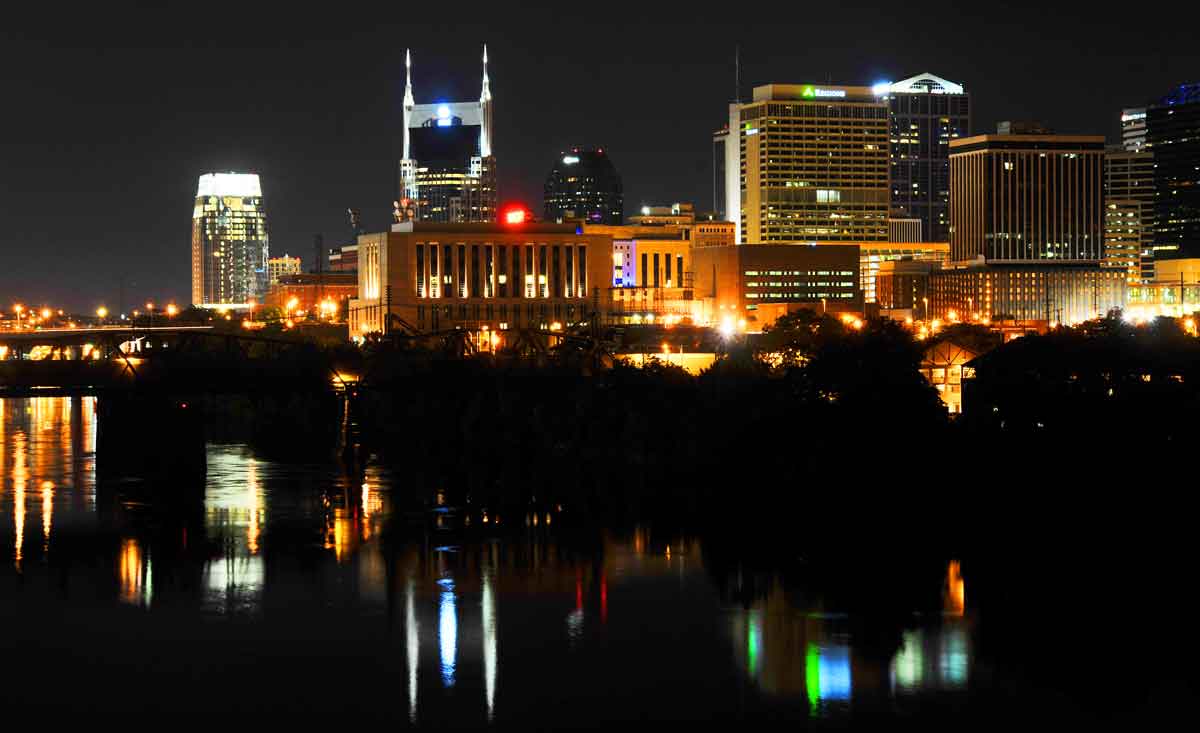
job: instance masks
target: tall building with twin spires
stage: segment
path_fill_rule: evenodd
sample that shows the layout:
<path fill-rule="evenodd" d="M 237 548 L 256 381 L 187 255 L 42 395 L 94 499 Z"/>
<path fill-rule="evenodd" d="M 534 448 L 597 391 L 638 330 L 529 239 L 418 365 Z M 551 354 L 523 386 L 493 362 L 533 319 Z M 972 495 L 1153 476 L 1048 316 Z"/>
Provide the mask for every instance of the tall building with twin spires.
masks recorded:
<path fill-rule="evenodd" d="M 397 217 L 406 217 L 412 211 L 417 220 L 445 223 L 491 222 L 495 220 L 497 207 L 496 162 L 493 153 L 493 104 L 487 65 L 487 49 L 484 45 L 482 87 L 479 100 L 468 102 L 438 101 L 416 105 L 413 92 L 411 54 L 406 50 L 406 84 L 403 104 L 404 110 L 403 158 L 400 162 Z"/>

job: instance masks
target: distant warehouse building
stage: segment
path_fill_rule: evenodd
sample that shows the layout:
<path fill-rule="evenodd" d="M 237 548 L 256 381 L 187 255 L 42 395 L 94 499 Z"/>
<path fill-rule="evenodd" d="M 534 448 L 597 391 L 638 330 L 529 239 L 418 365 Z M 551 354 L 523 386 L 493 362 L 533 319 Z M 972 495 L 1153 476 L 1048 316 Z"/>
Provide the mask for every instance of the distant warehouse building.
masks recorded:
<path fill-rule="evenodd" d="M 357 295 L 357 276 L 352 272 L 327 272 L 323 273 L 295 273 L 281 275 L 268 292 L 262 304 L 279 308 L 288 317 L 301 317 L 310 315 L 325 320 L 342 320 L 349 300 Z"/>
<path fill-rule="evenodd" d="M 600 307 L 601 289 L 607 289 L 612 269 L 612 236 L 578 232 L 576 225 L 533 223 L 493 223 L 453 224 L 408 221 L 394 224 L 388 232 L 361 235 L 358 239 L 358 297 L 350 303 L 350 326 L 352 335 L 390 330 L 389 314 L 424 332 L 456 328 L 504 330 L 508 329 L 562 327 L 585 320 Z"/>

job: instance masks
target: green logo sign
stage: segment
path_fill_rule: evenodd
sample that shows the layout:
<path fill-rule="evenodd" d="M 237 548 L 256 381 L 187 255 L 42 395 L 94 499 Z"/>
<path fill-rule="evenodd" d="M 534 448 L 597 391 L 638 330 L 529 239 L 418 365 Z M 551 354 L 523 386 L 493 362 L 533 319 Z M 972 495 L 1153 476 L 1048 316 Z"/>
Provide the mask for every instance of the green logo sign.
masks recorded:
<path fill-rule="evenodd" d="M 802 91 L 802 97 L 814 97 L 815 93 L 813 87 L 807 85 Z"/>

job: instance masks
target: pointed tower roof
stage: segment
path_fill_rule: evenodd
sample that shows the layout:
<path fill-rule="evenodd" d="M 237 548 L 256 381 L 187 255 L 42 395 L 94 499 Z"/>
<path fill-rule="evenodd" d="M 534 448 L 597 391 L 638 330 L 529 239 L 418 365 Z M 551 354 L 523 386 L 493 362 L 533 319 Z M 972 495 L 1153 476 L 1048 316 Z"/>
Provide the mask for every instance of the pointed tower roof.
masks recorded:
<path fill-rule="evenodd" d="M 482 89 L 481 94 L 481 102 L 486 102 L 491 101 L 492 97 L 490 89 L 490 81 L 487 67 L 488 61 L 487 46 L 485 42 L 483 46 L 483 55 L 482 59 L 483 63 Z"/>
<path fill-rule="evenodd" d="M 410 50 L 406 49 L 405 57 L 406 73 L 406 80 L 404 100 L 404 107 L 413 107 L 415 103 L 412 91 L 411 72 L 411 59 Z"/>

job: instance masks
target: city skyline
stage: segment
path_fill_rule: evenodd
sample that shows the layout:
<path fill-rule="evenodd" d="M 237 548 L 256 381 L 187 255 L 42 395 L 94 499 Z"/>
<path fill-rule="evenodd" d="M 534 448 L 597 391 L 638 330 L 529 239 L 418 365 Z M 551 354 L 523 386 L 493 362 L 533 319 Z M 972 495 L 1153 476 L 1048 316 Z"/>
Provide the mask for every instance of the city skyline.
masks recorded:
<path fill-rule="evenodd" d="M 22 101 L 22 114 L 5 116 L 2 126 L 7 174 L 0 178 L 0 211 L 8 224 L 0 270 L 0 299 L 41 298 L 86 312 L 98 302 L 116 303 L 121 286 L 133 297 L 185 298 L 188 288 L 186 201 L 192 200 L 195 177 L 210 169 L 259 172 L 270 195 L 273 251 L 309 252 L 313 235 L 322 234 L 331 247 L 351 237 L 344 209 L 359 208 L 370 232 L 387 226 L 401 137 L 404 48 L 411 46 L 429 97 L 451 99 L 478 94 L 478 49 L 488 42 L 493 91 L 506 101 L 497 110 L 500 201 L 518 200 L 537 209 L 546 159 L 579 143 L 601 145 L 621 161 L 628 207 L 691 200 L 700 212 L 712 207 L 711 131 L 720 125 L 734 90 L 733 46 L 740 44 L 743 100 L 754 85 L 828 79 L 866 84 L 932 71 L 962 83 L 972 92 L 974 133 L 989 131 L 999 119 L 1039 118 L 1061 132 L 1100 133 L 1117 142 L 1121 109 L 1144 104 L 1193 79 L 1196 56 L 1170 40 L 1173 28 L 1132 31 L 1106 19 L 1090 20 L 1086 32 L 1065 7 L 1044 18 L 1025 57 L 991 54 L 1020 35 L 1016 20 L 990 20 L 987 12 L 947 15 L 932 27 L 925 16 L 927 47 L 899 40 L 919 23 L 877 10 L 881 21 L 869 52 L 835 40 L 804 35 L 804 44 L 777 42 L 819 21 L 827 30 L 852 23 L 854 9 L 809 12 L 776 27 L 694 22 L 681 40 L 662 45 L 654 17 L 640 27 L 595 22 L 582 32 L 561 33 L 570 23 L 462 25 L 321 25 L 289 18 L 284 29 L 295 41 L 245 36 L 188 37 L 188 30 L 145 36 L 143 31 L 166 28 L 166 19 L 144 18 L 135 32 L 98 19 L 109 47 L 96 49 L 95 24 L 57 28 L 41 42 L 15 30 L 2 31 L 11 97 Z M 218 91 L 227 96 L 219 114 L 195 114 L 196 103 Z M 1061 62 L 1065 50 L 1088 60 L 1088 76 Z M 602 55 L 619 37 L 627 51 L 609 59 Z M 203 74 L 217 55 L 225 72 Z M 1128 50 L 1103 45 L 1120 35 Z M 148 49 L 156 55 L 153 69 L 144 64 Z M 637 124 L 628 124 L 630 109 L 638 109 Z M 932 43 L 937 28 L 949 35 Z"/>

